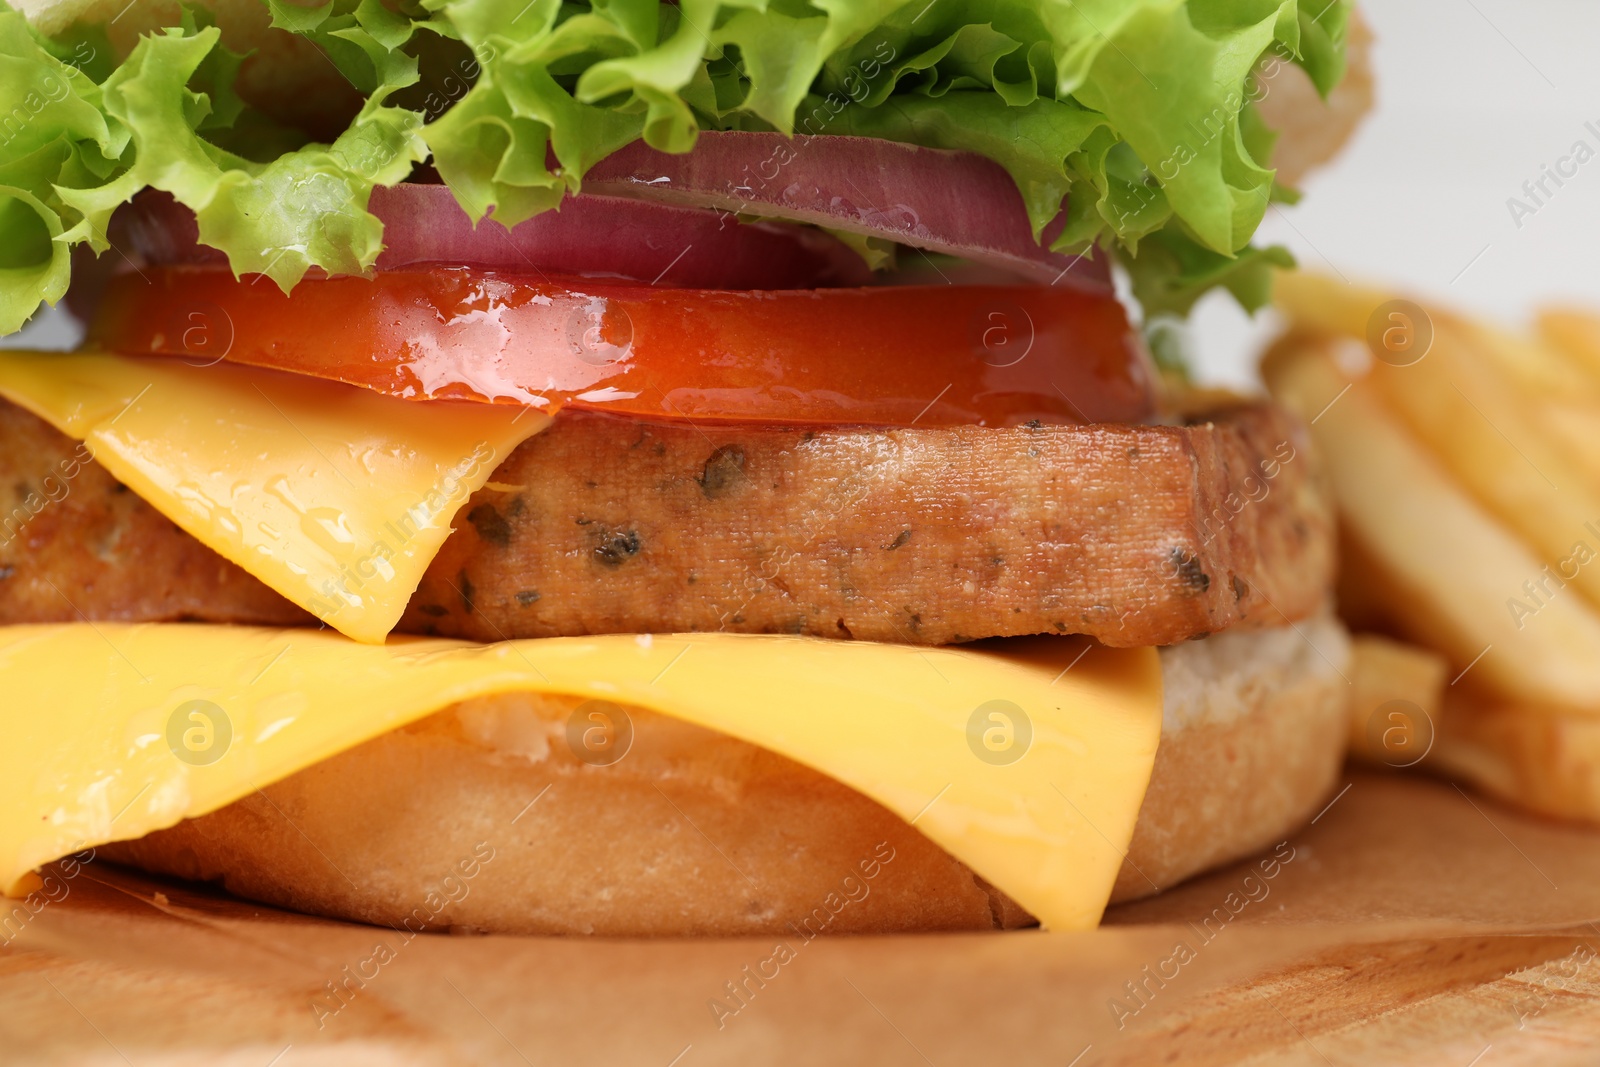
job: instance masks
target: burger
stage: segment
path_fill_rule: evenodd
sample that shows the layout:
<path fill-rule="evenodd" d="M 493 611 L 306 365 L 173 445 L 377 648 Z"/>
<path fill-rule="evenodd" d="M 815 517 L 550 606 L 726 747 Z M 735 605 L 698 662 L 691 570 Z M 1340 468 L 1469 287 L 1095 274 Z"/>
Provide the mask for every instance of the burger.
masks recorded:
<path fill-rule="evenodd" d="M 1255 308 L 1287 253 L 1249 244 L 1268 206 L 1347 135 L 1368 97 L 1348 4 L 874 2 L 850 5 L 450 0 L 290 3 L 34 0 L 0 15 L 0 334 L 64 297 L 88 325 L 76 352 L 7 352 L 0 360 L 0 667 L 7 737 L 0 763 L 0 884 L 26 896 L 53 860 L 88 855 L 304 912 L 407 929 L 646 936 L 1091 927 L 1107 907 L 1281 842 L 1327 801 L 1343 754 L 1348 644 L 1328 606 L 1334 563 L 1331 504 L 1302 423 L 1267 401 L 1190 389 L 1155 328 L 1218 286 Z"/>

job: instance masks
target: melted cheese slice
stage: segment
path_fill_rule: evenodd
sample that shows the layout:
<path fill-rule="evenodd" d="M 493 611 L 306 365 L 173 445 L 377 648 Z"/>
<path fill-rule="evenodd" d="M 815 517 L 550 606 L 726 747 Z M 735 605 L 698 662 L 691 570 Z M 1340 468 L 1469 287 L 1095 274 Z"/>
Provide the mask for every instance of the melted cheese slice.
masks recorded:
<path fill-rule="evenodd" d="M 231 364 L 195 367 L 180 361 L 89 353 L 0 353 L 0 394 L 88 444 L 98 462 L 185 531 L 332 627 L 360 641 L 379 642 L 392 629 L 451 528 L 455 512 L 519 443 L 548 425 L 550 417 L 507 405 L 403 401 L 344 384 Z"/>
<path fill-rule="evenodd" d="M 209 812 L 336 753 L 466 698 L 515 690 L 595 697 L 657 711 L 727 733 L 795 759 L 883 803 L 1055 929 L 1082 929 L 1098 923 L 1131 836 L 1152 768 L 1163 718 L 1160 666 L 1154 649 L 1097 649 L 1077 662 L 1082 640 L 1050 637 L 994 642 L 984 649 L 940 650 L 784 636 L 699 635 L 544 639 L 484 645 L 400 637 L 383 646 L 357 644 L 330 632 L 179 624 L 79 624 L 0 627 L 0 720 L 7 742 L 0 750 L 0 887 L 12 893 L 27 889 L 31 869 L 72 851 L 149 832 Z M 1020 758 L 1004 765 L 983 757 L 983 732 L 1009 723 L 1019 739 L 1032 726 Z M 185 728 L 209 731 L 195 743 L 222 750 L 213 763 L 196 763 Z M 1004 721 L 988 717 L 995 701 L 1010 701 Z"/>

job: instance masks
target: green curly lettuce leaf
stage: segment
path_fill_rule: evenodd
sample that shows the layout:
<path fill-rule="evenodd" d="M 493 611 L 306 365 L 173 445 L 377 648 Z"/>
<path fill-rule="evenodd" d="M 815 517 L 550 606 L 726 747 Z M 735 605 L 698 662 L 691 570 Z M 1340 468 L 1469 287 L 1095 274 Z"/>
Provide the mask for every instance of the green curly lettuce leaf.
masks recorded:
<path fill-rule="evenodd" d="M 1270 301 L 1273 270 L 1292 268 L 1296 263 L 1287 250 L 1277 246 L 1265 248 L 1248 247 L 1229 257 L 1205 248 L 1177 231 L 1161 230 L 1147 238 L 1138 255 L 1124 258 L 1135 295 L 1147 316 L 1164 313 L 1185 316 L 1200 297 L 1215 288 L 1227 289 L 1244 308 L 1254 311 Z"/>
<path fill-rule="evenodd" d="M 235 272 L 265 273 L 287 290 L 313 267 L 342 274 L 369 271 L 382 247 L 382 225 L 366 208 L 373 187 L 400 182 L 429 160 L 471 217 L 511 225 L 559 205 L 598 160 L 638 138 L 667 152 L 688 152 L 701 130 L 756 129 L 795 134 L 856 134 L 988 155 L 1016 180 L 1036 236 L 1073 255 L 1103 248 L 1123 259 L 1149 311 L 1185 311 L 1202 292 L 1223 286 L 1250 307 L 1264 299 L 1270 265 L 1287 261 L 1282 250 L 1254 250 L 1249 243 L 1277 189 L 1268 165 L 1272 138 L 1252 107 L 1252 72 L 1268 51 L 1297 62 L 1324 93 L 1340 78 L 1349 0 L 684 0 L 672 5 L 653 0 L 332 0 L 316 8 L 265 0 L 275 31 L 310 40 L 364 101 L 331 144 L 287 137 L 237 92 L 243 55 L 229 50 L 203 12 L 189 12 L 115 61 L 102 33 L 80 27 L 46 40 L 0 0 L 0 101 L 21 101 L 7 116 L 0 104 L 0 332 L 9 332 L 65 291 L 74 244 L 105 252 L 110 214 L 143 188 L 164 189 L 197 213 L 202 241 L 225 251 Z M 438 56 L 450 57 L 450 76 L 439 80 Z"/>
<path fill-rule="evenodd" d="M 186 11 L 179 25 L 143 39 L 97 83 L 71 61 L 103 57 L 104 41 L 85 50 L 41 38 L 14 12 L 0 3 L 0 100 L 21 102 L 0 119 L 0 334 L 16 330 L 42 303 L 60 300 L 70 278 L 70 248 L 81 243 L 100 253 L 108 249 L 107 225 L 115 209 L 145 187 L 165 190 L 196 213 L 202 241 L 225 250 L 235 271 L 266 274 L 287 290 L 313 266 L 346 274 L 369 270 L 382 247 L 382 224 L 365 209 L 373 187 L 401 182 L 428 153 L 420 137 L 422 114 L 386 105 L 387 96 L 417 81 L 417 69 L 399 49 L 424 22 L 401 19 L 397 27 L 380 4 L 370 1 L 339 17 L 329 7 L 304 15 L 295 32 L 349 44 L 349 53 L 338 58 L 365 81 L 365 105 L 334 143 L 308 145 L 261 162 L 222 149 L 208 134 L 232 127 L 247 110 L 235 87 L 243 57 L 221 46 L 219 30 Z"/>
<path fill-rule="evenodd" d="M 20 15 L 0 9 L 0 99 L 9 110 L 0 110 L 0 332 L 10 332 L 26 321 L 42 301 L 55 302 L 64 295 L 70 281 L 70 245 L 63 241 L 65 206 L 51 184 L 65 172 L 93 178 L 109 173 L 114 138 L 100 105 L 100 89 L 90 79 L 45 50 Z"/>

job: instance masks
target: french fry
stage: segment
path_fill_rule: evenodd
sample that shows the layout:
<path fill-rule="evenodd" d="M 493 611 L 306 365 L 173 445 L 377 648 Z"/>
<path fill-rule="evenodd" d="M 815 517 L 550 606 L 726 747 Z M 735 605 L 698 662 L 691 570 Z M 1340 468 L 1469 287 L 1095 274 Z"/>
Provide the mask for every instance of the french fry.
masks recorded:
<path fill-rule="evenodd" d="M 1531 402 L 1546 398 L 1561 399 L 1583 398 L 1600 401 L 1600 379 L 1591 375 L 1560 350 L 1548 344 L 1530 340 L 1481 322 L 1469 320 L 1450 313 L 1433 310 L 1436 322 L 1443 321 L 1451 331 L 1493 363 L 1497 370 Z"/>
<path fill-rule="evenodd" d="M 1473 695 L 1452 693 L 1437 721 L 1434 748 L 1422 767 L 1470 782 L 1486 792 L 1545 815 L 1600 823 L 1600 718 L 1590 715 L 1556 712 L 1544 708 L 1476 699 Z"/>
<path fill-rule="evenodd" d="M 1387 403 L 1469 491 L 1532 546 L 1553 571 L 1561 584 L 1573 583 L 1592 603 L 1600 607 L 1600 567 L 1575 562 L 1575 554 L 1600 553 L 1600 481 L 1592 473 L 1600 463 L 1593 441 L 1577 443 L 1571 422 L 1558 427 L 1537 416 L 1550 403 L 1581 403 L 1593 393 L 1593 383 L 1561 358 L 1544 348 L 1439 311 L 1426 311 L 1432 346 L 1412 363 L 1374 349 L 1369 378 Z M 1379 292 L 1286 275 L 1279 296 L 1296 322 L 1367 340 L 1367 318 L 1384 303 Z"/>
<path fill-rule="evenodd" d="M 1600 495 L 1571 450 L 1556 445 L 1553 433 L 1538 424 L 1523 396 L 1449 323 L 1435 325 L 1434 351 L 1412 366 L 1374 365 L 1370 379 L 1391 409 L 1397 412 L 1463 486 L 1525 540 L 1543 560 L 1558 569 L 1560 579 L 1583 591 L 1592 604 L 1600 605 L 1600 567 L 1571 562 L 1580 543 L 1587 543 L 1591 552 L 1600 552 Z"/>
<path fill-rule="evenodd" d="M 1545 309 L 1538 315 L 1537 326 L 1539 335 L 1548 346 L 1563 353 L 1574 365 L 1583 369 L 1594 382 L 1600 383 L 1600 315 L 1578 309 L 1553 307 Z"/>
<path fill-rule="evenodd" d="M 1350 743 L 1356 757 L 1395 768 L 1416 765 L 1471 782 L 1487 792 L 1548 815 L 1600 823 L 1600 618 L 1600 599 L 1600 316 L 1564 308 L 1542 313 L 1536 342 L 1434 309 L 1423 312 L 1432 348 L 1415 362 L 1375 345 L 1369 322 L 1390 297 L 1316 278 L 1286 277 L 1279 297 L 1300 333 L 1280 343 L 1265 369 L 1275 392 L 1309 419 L 1343 511 L 1346 549 L 1340 594 L 1346 610 L 1444 650 L 1451 661 L 1382 638 L 1359 637 L 1355 645 Z M 1327 333 L 1363 341 L 1372 360 L 1352 360 Z"/>
<path fill-rule="evenodd" d="M 1273 302 L 1297 325 L 1312 331 L 1365 339 L 1368 322 L 1376 309 L 1393 298 L 1381 290 L 1344 284 L 1328 277 L 1304 271 L 1279 272 L 1274 283 Z"/>
<path fill-rule="evenodd" d="M 1351 673 L 1354 690 L 1351 701 L 1350 754 L 1370 763 L 1393 767 L 1411 766 L 1421 762 L 1433 747 L 1448 670 L 1446 659 L 1435 652 L 1372 635 L 1360 635 L 1353 640 Z"/>
<path fill-rule="evenodd" d="M 1536 417 L 1554 439 L 1558 440 L 1577 464 L 1581 465 L 1591 484 L 1600 486 L 1600 403 L 1568 402 L 1549 400 L 1539 406 Z"/>
<path fill-rule="evenodd" d="M 1373 562 L 1373 574 L 1353 576 L 1366 584 L 1365 595 L 1382 602 L 1408 638 L 1444 652 L 1468 686 L 1537 706 L 1600 713 L 1600 617 L 1577 592 L 1556 587 L 1546 578 L 1545 564 L 1512 531 L 1476 500 L 1388 407 L 1373 380 L 1349 378 L 1333 357 L 1334 341 L 1299 335 L 1282 341 L 1263 367 L 1273 393 L 1308 421 L 1343 514 L 1344 534 L 1359 545 L 1358 557 Z"/>
<path fill-rule="evenodd" d="M 1596 346 L 1592 374 L 1567 355 L 1548 344 L 1532 344 L 1510 333 L 1464 319 L 1436 307 L 1423 307 L 1433 329 L 1447 328 L 1459 339 L 1477 347 L 1525 397 L 1569 399 L 1585 395 L 1600 400 L 1600 332 L 1592 340 Z M 1373 318 L 1387 305 L 1397 302 L 1394 294 L 1372 288 L 1348 285 L 1314 273 L 1292 272 L 1280 275 L 1274 289 L 1274 301 L 1296 324 L 1321 332 L 1333 333 L 1366 341 Z M 1588 325 L 1600 331 L 1600 323 L 1589 320 Z"/>
<path fill-rule="evenodd" d="M 1443 657 L 1431 651 L 1373 635 L 1359 635 L 1353 640 L 1350 755 L 1368 764 L 1399 769 L 1416 767 L 1466 781 L 1493 795 L 1543 814 L 1600 823 L 1600 717 L 1518 705 L 1455 690 L 1446 683 L 1450 671 Z"/>

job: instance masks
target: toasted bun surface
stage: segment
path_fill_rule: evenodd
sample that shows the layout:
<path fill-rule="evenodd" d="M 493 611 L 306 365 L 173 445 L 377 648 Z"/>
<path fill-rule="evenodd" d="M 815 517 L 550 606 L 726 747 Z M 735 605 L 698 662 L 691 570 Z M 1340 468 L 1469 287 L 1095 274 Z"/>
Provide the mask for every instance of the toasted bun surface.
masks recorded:
<path fill-rule="evenodd" d="M 1375 92 L 1372 57 L 1373 33 L 1358 8 L 1351 15 L 1346 38 L 1346 75 L 1323 102 L 1305 72 L 1278 59 L 1263 65 L 1264 80 L 1257 106 L 1266 125 L 1279 133 L 1271 159 L 1278 183 L 1296 188 L 1309 174 L 1336 158 L 1374 104 Z"/>
<path fill-rule="evenodd" d="M 296 910 L 411 929 L 457 927 L 517 933 L 640 936 L 779 934 L 814 914 L 813 932 L 858 933 L 1005 928 L 1031 924 L 1028 914 L 889 810 L 817 772 L 747 743 L 660 715 L 633 710 L 634 746 L 611 766 L 589 766 L 574 755 L 563 730 L 575 700 L 518 695 L 470 701 L 350 750 L 215 813 L 101 851 L 109 858 L 182 878 L 220 881 L 233 893 Z M 1113 899 L 1133 899 L 1282 839 L 1323 804 L 1343 756 L 1346 686 L 1339 674 L 1348 648 L 1338 623 L 1318 618 L 1288 629 L 1226 634 L 1161 651 L 1166 690 L 1163 732 L 1152 781 Z"/>

